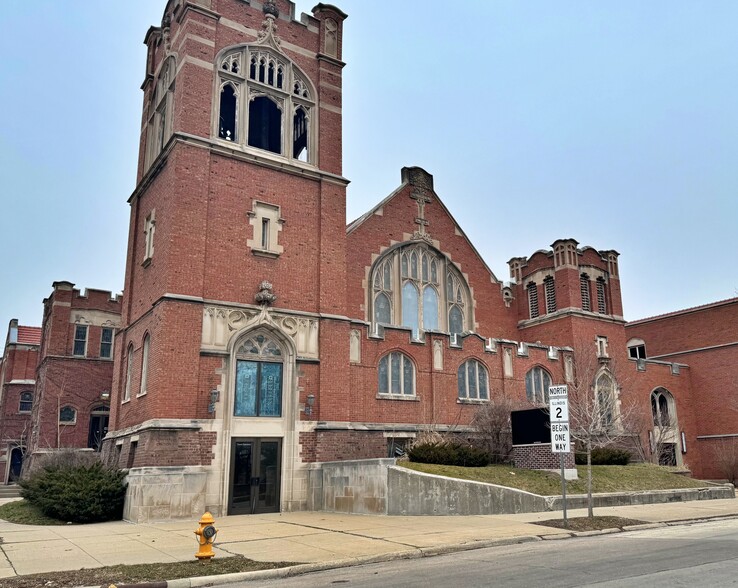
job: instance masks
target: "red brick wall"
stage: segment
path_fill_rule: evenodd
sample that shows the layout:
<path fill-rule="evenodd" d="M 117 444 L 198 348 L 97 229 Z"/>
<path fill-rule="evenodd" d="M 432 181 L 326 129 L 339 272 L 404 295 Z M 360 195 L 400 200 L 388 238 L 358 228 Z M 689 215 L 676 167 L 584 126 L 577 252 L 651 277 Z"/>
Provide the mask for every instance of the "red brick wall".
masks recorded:
<path fill-rule="evenodd" d="M 512 456 L 515 467 L 526 469 L 560 469 L 560 453 L 552 453 L 550 444 L 537 444 L 535 445 L 514 446 Z M 564 453 L 564 467 L 567 469 L 575 468 L 574 453 Z"/>

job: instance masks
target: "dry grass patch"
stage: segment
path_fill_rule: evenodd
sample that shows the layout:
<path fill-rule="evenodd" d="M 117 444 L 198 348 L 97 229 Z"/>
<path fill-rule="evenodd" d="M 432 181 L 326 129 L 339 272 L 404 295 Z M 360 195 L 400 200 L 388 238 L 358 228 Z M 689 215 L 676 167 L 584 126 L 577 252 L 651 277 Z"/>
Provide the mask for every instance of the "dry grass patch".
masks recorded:
<path fill-rule="evenodd" d="M 494 484 L 513 488 L 544 496 L 561 494 L 561 481 L 558 474 L 544 471 L 521 469 L 503 465 L 494 465 L 477 468 L 470 468 L 410 462 L 401 462 L 397 464 L 416 471 L 448 477 Z M 675 489 L 705 487 L 707 483 L 676 474 L 672 468 L 666 468 L 649 464 L 635 464 L 626 466 L 592 466 L 593 476 L 593 492 L 598 493 Z M 579 480 L 567 482 L 567 492 L 573 494 L 586 494 L 586 467 L 578 467 Z"/>
<path fill-rule="evenodd" d="M 553 519 L 535 522 L 534 524 L 570 531 L 591 531 L 617 528 L 622 530 L 623 527 L 641 524 L 644 524 L 644 521 L 612 516 L 597 516 L 592 518 L 586 517 L 581 517 L 569 518 L 567 522 L 567 527 L 564 527 L 563 519 Z"/>
<path fill-rule="evenodd" d="M 286 562 L 273 563 L 269 562 L 258 562 L 242 557 L 231 557 L 227 558 L 216 558 L 206 565 L 197 561 L 155 564 L 126 565 L 29 575 L 1 579 L 0 584 L 3 588 L 72 588 L 80 586 L 108 586 L 112 584 L 131 584 L 170 580 L 184 578 L 273 569 L 294 565 Z"/>

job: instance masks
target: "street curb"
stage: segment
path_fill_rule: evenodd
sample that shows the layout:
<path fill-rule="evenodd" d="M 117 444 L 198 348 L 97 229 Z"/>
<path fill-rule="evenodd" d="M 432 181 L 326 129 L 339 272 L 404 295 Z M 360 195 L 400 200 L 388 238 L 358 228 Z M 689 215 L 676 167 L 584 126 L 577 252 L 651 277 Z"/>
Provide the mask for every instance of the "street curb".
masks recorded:
<path fill-rule="evenodd" d="M 731 514 L 700 518 L 642 524 L 595 531 L 569 532 L 535 536 L 523 536 L 492 540 L 477 541 L 461 544 L 450 544 L 426 548 L 417 548 L 385 554 L 344 559 L 327 562 L 304 564 L 275 569 L 178 579 L 161 582 L 137 584 L 116 584 L 115 588 L 202 588 L 213 585 L 216 581 L 218 585 L 239 582 L 286 578 L 310 573 L 363 565 L 408 559 L 416 559 L 485 548 L 506 546 L 546 540 L 551 541 L 610 534 L 622 532 L 652 529 L 669 526 L 675 526 L 733 518 L 738 519 L 738 515 Z M 82 588 L 102 588 L 98 585 Z"/>
<path fill-rule="evenodd" d="M 216 581 L 219 585 L 238 582 L 286 578 L 310 573 L 363 565 L 408 559 L 415 559 L 491 547 L 512 545 L 540 541 L 540 536 L 520 536 L 511 538 L 479 541 L 461 544 L 450 544 L 427 548 L 417 548 L 385 554 L 344 559 L 327 562 L 304 564 L 268 570 L 264 570 L 188 578 L 184 578 L 162 582 L 142 584 L 115 584 L 116 588 L 199 588 L 211 585 Z M 102 588 L 99 586 L 89 586 L 83 588 Z"/>

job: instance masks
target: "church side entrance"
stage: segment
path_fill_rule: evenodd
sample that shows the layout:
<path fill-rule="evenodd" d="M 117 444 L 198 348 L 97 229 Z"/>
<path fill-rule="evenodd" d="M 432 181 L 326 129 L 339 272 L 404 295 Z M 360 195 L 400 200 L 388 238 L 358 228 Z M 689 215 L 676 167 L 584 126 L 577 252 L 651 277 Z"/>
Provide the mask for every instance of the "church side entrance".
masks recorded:
<path fill-rule="evenodd" d="M 231 456 L 229 506 L 228 515 L 272 513 L 280 511 L 281 455 L 281 439 L 273 438 L 232 438 Z"/>

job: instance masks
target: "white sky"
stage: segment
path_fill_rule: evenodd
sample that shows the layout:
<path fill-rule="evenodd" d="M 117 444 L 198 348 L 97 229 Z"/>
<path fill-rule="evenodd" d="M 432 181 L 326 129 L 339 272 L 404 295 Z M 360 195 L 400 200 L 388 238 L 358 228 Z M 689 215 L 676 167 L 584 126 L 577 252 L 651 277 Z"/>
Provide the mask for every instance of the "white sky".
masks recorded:
<path fill-rule="evenodd" d="M 548 247 L 556 238 L 573 237 L 583 245 L 619 251 L 625 317 L 634 319 L 737 296 L 738 142 L 738 2 L 713 0 L 598 1 L 410 0 L 382 4 L 360 0 L 343 0 L 337 5 L 349 14 L 344 35 L 344 175 L 352 181 L 348 191 L 349 220 L 356 218 L 399 185 L 401 166 L 419 165 L 435 176 L 435 188 L 499 279 L 508 279 L 507 260 Z M 0 249 L 1 255 L 0 330 L 14 317 L 23 324 L 41 325 L 42 303 L 54 280 L 68 280 L 80 287 L 122 290 L 128 225 L 128 197 L 134 189 L 145 55 L 143 39 L 149 26 L 159 24 L 165 0 L 7 2 L 0 14 L 0 179 Z M 314 3 L 299 1 L 297 11 L 309 11 Z"/>

